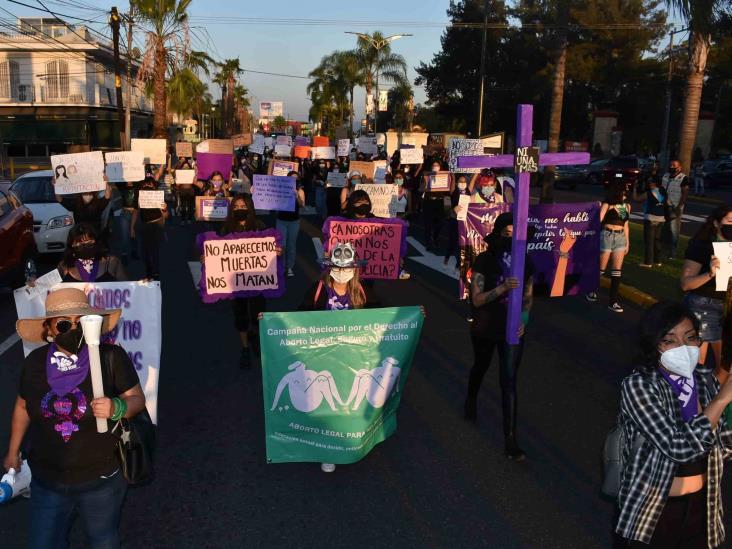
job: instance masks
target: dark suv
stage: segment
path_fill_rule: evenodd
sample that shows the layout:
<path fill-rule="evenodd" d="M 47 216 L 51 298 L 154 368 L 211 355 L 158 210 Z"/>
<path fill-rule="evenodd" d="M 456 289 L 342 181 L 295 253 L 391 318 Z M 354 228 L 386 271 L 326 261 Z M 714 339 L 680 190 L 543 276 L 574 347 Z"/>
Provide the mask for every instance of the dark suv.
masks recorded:
<path fill-rule="evenodd" d="M 635 156 L 620 156 L 612 158 L 608 162 L 603 169 L 602 179 L 604 187 L 608 188 L 612 183 L 621 182 L 625 184 L 626 192 L 629 192 L 644 176 L 646 167 L 642 159 Z"/>

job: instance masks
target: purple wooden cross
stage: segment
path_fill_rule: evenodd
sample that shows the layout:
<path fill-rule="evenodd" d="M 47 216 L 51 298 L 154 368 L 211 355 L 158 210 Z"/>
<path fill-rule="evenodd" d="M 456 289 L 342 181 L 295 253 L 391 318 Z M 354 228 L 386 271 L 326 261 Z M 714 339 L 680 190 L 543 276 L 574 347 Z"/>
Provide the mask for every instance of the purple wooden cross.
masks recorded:
<path fill-rule="evenodd" d="M 506 341 L 513 346 L 519 343 L 518 330 L 521 320 L 528 217 L 530 173 L 519 173 L 516 181 L 515 198 L 513 209 L 513 234 L 511 258 L 511 276 L 518 279 L 519 287 L 509 293 L 509 303 Z M 514 167 L 515 155 L 499 155 L 495 156 L 459 156 L 457 163 L 458 169 L 463 168 L 491 168 Z M 517 147 L 532 147 L 533 105 L 519 104 L 517 110 Z M 568 152 L 570 153 L 546 153 L 540 155 L 539 166 L 590 164 L 590 153 Z"/>

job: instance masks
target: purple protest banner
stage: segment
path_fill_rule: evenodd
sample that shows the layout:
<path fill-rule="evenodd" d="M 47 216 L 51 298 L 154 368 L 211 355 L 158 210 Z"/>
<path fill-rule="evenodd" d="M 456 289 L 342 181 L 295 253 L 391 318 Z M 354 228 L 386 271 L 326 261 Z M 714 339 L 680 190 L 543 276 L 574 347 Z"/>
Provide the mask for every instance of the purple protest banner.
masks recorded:
<path fill-rule="evenodd" d="M 229 180 L 232 164 L 232 154 L 216 153 L 206 153 L 202 152 L 197 154 L 196 159 L 197 178 L 203 180 L 208 180 L 212 173 L 217 171 L 221 173 L 225 181 Z"/>
<path fill-rule="evenodd" d="M 308 146 L 310 145 L 310 141 L 309 137 L 305 136 L 296 136 L 294 139 L 294 146 Z"/>

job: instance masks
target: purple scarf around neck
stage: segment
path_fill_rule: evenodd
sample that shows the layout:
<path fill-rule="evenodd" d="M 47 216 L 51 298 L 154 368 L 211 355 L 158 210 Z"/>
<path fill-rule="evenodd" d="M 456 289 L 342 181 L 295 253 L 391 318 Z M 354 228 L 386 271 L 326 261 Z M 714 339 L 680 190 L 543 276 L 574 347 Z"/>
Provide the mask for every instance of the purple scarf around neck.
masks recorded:
<path fill-rule="evenodd" d="M 667 372 L 664 368 L 659 368 L 662 377 L 666 380 L 677 397 L 681 410 L 681 415 L 684 422 L 689 423 L 698 413 L 698 390 L 694 375 L 689 379 Z"/>
<path fill-rule="evenodd" d="M 55 343 L 51 343 L 47 352 L 46 371 L 47 381 L 51 389 L 51 392 L 61 397 L 69 393 L 83 382 L 89 373 L 89 355 L 88 348 L 85 344 L 77 355 L 68 356 L 59 350 Z"/>
<path fill-rule="evenodd" d="M 76 267 L 80 277 L 83 282 L 95 282 L 97 277 L 99 266 L 99 260 L 91 260 L 91 269 L 87 270 L 88 261 L 80 260 L 76 259 Z"/>

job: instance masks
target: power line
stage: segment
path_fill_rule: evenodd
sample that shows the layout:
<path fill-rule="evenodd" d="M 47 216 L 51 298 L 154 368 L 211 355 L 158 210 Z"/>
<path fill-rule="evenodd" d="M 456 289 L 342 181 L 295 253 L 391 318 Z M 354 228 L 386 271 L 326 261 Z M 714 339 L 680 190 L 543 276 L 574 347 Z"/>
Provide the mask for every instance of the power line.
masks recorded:
<path fill-rule="evenodd" d="M 65 14 L 55 13 L 48 9 L 40 0 L 35 0 L 44 8 L 42 9 L 32 5 L 26 4 L 17 0 L 8 0 L 9 2 L 39 11 L 44 11 L 52 16 L 59 21 L 65 24 L 66 27 L 79 38 L 91 45 L 97 45 L 90 42 L 80 35 L 67 23 L 60 17 L 62 17 L 79 20 L 79 22 L 88 23 L 99 23 L 91 19 L 84 19 L 74 16 Z M 111 40 L 109 37 L 99 32 L 92 28 L 87 26 L 86 28 L 90 31 L 95 33 L 107 40 Z"/>

